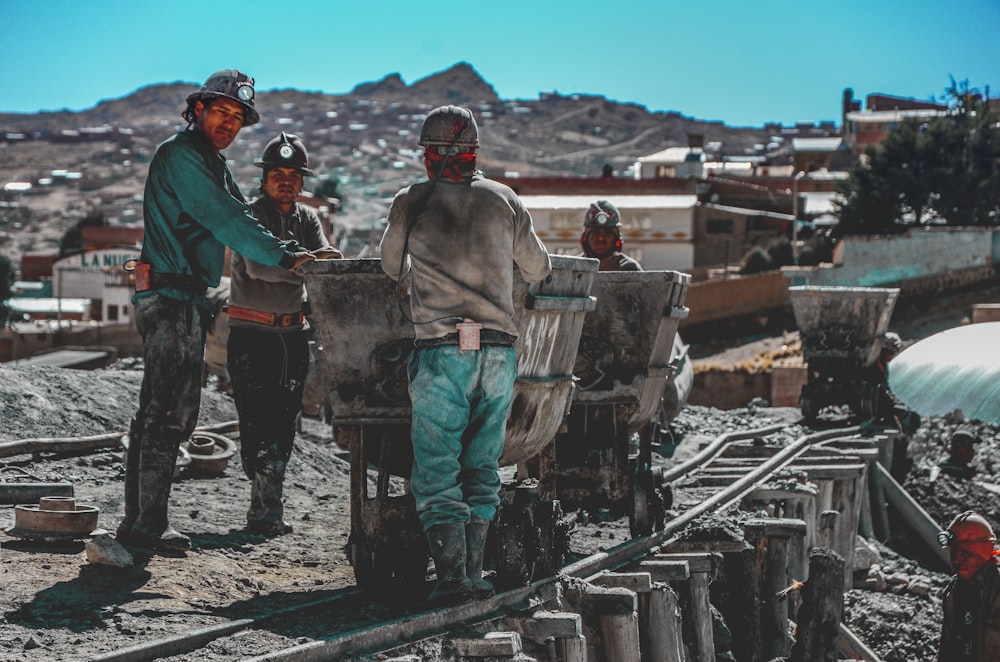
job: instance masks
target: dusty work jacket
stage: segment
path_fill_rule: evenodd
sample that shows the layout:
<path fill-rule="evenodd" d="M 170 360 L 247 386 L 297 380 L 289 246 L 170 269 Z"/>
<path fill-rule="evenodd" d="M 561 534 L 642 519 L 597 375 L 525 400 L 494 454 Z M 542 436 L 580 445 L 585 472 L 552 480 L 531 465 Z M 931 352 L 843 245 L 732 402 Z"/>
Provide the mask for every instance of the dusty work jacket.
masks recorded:
<path fill-rule="evenodd" d="M 150 164 L 144 195 L 144 239 L 140 260 L 150 264 L 153 273 L 190 276 L 207 287 L 214 287 L 219 284 L 224 265 L 225 245 L 261 263 L 289 268 L 295 263 L 294 251 L 299 250 L 295 243 L 281 241 L 269 232 L 254 218 L 234 181 L 224 156 L 215 152 L 210 143 L 196 131 L 189 130 L 177 134 L 160 144 Z M 136 292 L 132 301 L 157 293 L 178 300 L 209 306 L 203 291 L 185 290 L 175 286 Z"/>
<path fill-rule="evenodd" d="M 1000 659 L 1000 567 L 991 563 L 984 567 L 967 583 L 954 578 L 945 590 L 943 602 L 944 616 L 938 658 L 938 662 L 994 662 Z"/>
<path fill-rule="evenodd" d="M 305 293 L 301 277 L 286 269 L 259 263 L 233 250 L 231 260 L 229 305 L 278 315 L 301 313 Z M 284 216 L 270 199 L 263 197 L 250 204 L 252 212 L 263 226 L 278 238 L 295 241 L 306 250 L 312 251 L 330 246 L 317 212 L 309 207 L 296 202 L 289 216 Z M 284 332 L 294 331 L 302 328 L 302 324 L 266 327 L 251 321 L 240 320 L 229 316 L 229 326 Z"/>
<path fill-rule="evenodd" d="M 397 194 L 390 208 L 387 227 L 380 244 L 382 269 L 395 280 L 412 268 L 410 315 L 414 321 L 416 339 L 439 338 L 454 332 L 456 323 L 462 318 L 470 318 L 482 324 L 483 328 L 518 335 L 513 319 L 512 282 L 515 264 L 527 282 L 542 280 L 551 270 L 549 255 L 533 228 L 530 215 L 516 194 L 508 186 L 477 176 L 470 181 L 438 180 L 427 199 L 432 182 L 423 182 L 404 189 Z M 407 223 L 412 228 L 407 241 Z M 420 211 L 426 197 L 426 208 Z"/>

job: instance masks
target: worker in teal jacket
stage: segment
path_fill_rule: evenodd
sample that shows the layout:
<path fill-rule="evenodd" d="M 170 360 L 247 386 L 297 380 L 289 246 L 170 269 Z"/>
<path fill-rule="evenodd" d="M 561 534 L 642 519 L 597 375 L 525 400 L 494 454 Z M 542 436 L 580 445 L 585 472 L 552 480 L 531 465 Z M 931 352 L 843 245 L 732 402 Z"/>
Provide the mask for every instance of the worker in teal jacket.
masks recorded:
<path fill-rule="evenodd" d="M 126 460 L 124 517 L 115 536 L 122 544 L 156 552 L 181 553 L 191 548 L 190 538 L 169 526 L 167 506 L 179 445 L 191 435 L 198 419 L 206 331 L 214 312 L 205 290 L 220 284 L 226 245 L 260 263 L 294 269 L 314 257 L 293 241 L 280 241 L 256 221 L 234 181 L 221 150 L 229 146 L 242 128 L 260 121 L 254 106 L 254 80 L 236 69 L 214 73 L 199 90 L 189 95 L 183 116 L 189 128 L 161 143 L 151 161 L 144 194 L 144 240 L 140 258 L 132 264 L 136 290 L 133 300 L 136 323 L 144 343 L 144 373 L 137 414 L 132 423 Z"/>

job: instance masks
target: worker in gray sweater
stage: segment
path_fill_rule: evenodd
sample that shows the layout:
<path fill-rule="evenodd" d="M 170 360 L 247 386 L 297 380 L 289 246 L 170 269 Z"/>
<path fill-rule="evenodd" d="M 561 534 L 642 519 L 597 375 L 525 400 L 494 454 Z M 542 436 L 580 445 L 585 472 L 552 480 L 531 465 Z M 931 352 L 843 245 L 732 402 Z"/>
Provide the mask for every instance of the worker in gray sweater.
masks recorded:
<path fill-rule="evenodd" d="M 305 294 L 302 278 L 294 272 L 265 265 L 233 252 L 231 259 L 231 289 L 227 309 L 229 332 L 227 351 L 227 367 L 238 412 L 242 468 L 251 482 L 250 505 L 247 514 L 247 531 L 273 537 L 293 531 L 283 517 L 283 479 L 292 449 L 309 364 L 308 325 L 304 312 Z M 312 175 L 305 146 L 297 136 L 283 132 L 269 142 L 256 166 L 262 167 L 261 196 L 249 205 L 258 222 L 280 239 L 293 239 L 319 259 L 342 258 L 342 253 L 330 245 L 317 211 L 296 201 L 302 189 L 304 176 Z"/>

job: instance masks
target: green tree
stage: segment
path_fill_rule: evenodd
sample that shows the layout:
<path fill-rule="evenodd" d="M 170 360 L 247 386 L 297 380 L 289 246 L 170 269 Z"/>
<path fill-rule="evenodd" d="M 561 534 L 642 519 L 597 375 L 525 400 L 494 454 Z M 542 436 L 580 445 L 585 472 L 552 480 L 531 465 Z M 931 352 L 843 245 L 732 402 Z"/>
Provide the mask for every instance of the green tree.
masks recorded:
<path fill-rule="evenodd" d="M 93 227 L 108 226 L 107 220 L 103 213 L 97 212 L 91 212 L 65 233 L 61 240 L 60 247 L 60 257 L 79 252 L 83 250 L 83 227 Z"/>
<path fill-rule="evenodd" d="M 914 226 L 943 223 L 955 226 L 1000 224 L 1000 136 L 998 112 L 990 109 L 987 95 L 969 87 L 968 82 L 956 83 L 953 79 L 947 91 L 950 112 L 926 123 L 908 120 L 890 130 L 881 145 L 868 147 L 863 159 L 850 170 L 849 178 L 837 186 L 843 200 L 839 204 L 840 225 L 837 234 L 884 234 L 900 232 Z"/>

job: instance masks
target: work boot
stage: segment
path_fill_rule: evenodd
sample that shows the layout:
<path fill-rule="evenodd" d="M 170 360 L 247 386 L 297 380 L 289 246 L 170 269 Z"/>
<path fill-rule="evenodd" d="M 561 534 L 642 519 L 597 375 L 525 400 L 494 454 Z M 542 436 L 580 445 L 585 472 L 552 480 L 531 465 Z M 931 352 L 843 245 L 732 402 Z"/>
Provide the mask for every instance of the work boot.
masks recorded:
<path fill-rule="evenodd" d="M 261 534 L 271 538 L 292 532 L 292 526 L 283 520 L 283 479 L 257 471 L 252 475 L 250 505 L 247 514 L 247 532 Z"/>
<path fill-rule="evenodd" d="M 156 552 L 168 554 L 181 554 L 191 549 L 191 541 L 189 537 L 169 527 L 158 537 L 148 535 L 134 530 L 126 531 L 119 529 L 116 535 L 116 540 L 124 546 L 151 552 Z"/>
<path fill-rule="evenodd" d="M 472 518 L 466 526 L 466 574 L 472 584 L 474 599 L 481 600 L 492 597 L 495 592 L 493 585 L 482 577 L 482 573 L 484 562 L 486 540 L 490 524 L 487 520 Z"/>
<path fill-rule="evenodd" d="M 473 595 L 473 586 L 466 574 L 466 524 L 459 522 L 433 525 L 426 532 L 426 536 L 434 563 L 437 578 L 435 586 L 426 602 L 428 606 L 453 606 L 470 600 Z"/>

